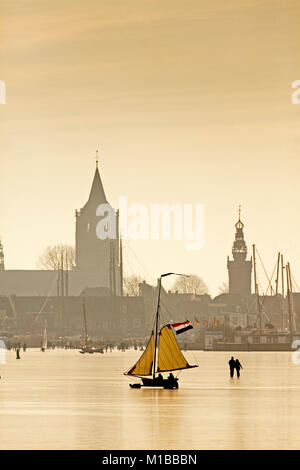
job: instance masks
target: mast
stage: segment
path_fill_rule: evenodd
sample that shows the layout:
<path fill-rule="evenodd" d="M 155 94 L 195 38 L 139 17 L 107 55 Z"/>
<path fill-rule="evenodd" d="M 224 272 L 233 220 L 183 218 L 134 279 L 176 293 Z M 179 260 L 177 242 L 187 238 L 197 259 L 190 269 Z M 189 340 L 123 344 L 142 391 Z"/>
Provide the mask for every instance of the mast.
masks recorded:
<path fill-rule="evenodd" d="M 86 312 L 85 303 L 85 299 L 83 296 L 83 313 L 84 319 L 85 335 L 85 345 L 87 348 L 88 336 L 87 329 Z"/>
<path fill-rule="evenodd" d="M 65 277 L 65 287 L 66 297 L 68 297 L 69 293 L 69 275 L 68 258 L 68 254 L 66 250 L 65 259 L 65 266 L 66 264 L 65 270 L 66 268 Z"/>
<path fill-rule="evenodd" d="M 155 332 L 154 351 L 153 372 L 153 379 L 155 379 L 156 360 L 157 352 L 158 335 L 159 311 L 160 306 L 161 286 L 161 282 L 163 277 L 166 277 L 170 275 L 176 275 L 189 277 L 183 274 L 174 273 L 170 272 L 171 273 L 166 273 L 161 275 L 158 282 L 158 298 L 156 315 L 155 322 Z"/>
<path fill-rule="evenodd" d="M 119 240 L 120 248 L 120 289 L 121 297 L 123 297 L 123 248 L 122 239 L 120 236 L 120 242 Z"/>
<path fill-rule="evenodd" d="M 119 224 L 120 214 L 119 209 L 116 211 L 117 215 L 117 230 L 119 245 L 118 250 L 119 248 L 119 258 L 118 256 L 119 262 L 119 272 L 120 290 L 120 296 L 123 297 L 123 251 L 122 236 L 120 228 L 120 222 Z"/>
<path fill-rule="evenodd" d="M 275 293 L 277 296 L 278 292 L 279 278 L 280 259 L 280 252 L 278 252 L 277 267 L 277 272 L 275 284 L 276 284 L 276 289 Z"/>
<path fill-rule="evenodd" d="M 113 292 L 114 298 L 116 295 L 116 278 L 115 261 L 115 248 L 113 240 L 112 243 L 112 268 L 113 286 Z"/>
<path fill-rule="evenodd" d="M 64 294 L 64 267 L 63 248 L 61 251 L 61 292 L 61 320 L 62 336 L 64 336 Z"/>
<path fill-rule="evenodd" d="M 259 327 L 261 333 L 262 331 L 261 310 L 261 307 L 259 297 L 258 286 L 257 282 L 256 265 L 256 259 L 255 250 L 255 246 L 253 243 L 253 258 L 254 274 L 255 292 L 255 293 L 257 297 L 258 315 L 259 319 Z"/>
<path fill-rule="evenodd" d="M 115 266 L 115 256 L 114 243 L 111 239 L 110 242 L 109 246 L 110 258 L 110 284 L 111 296 L 116 296 L 116 285 Z"/>
<path fill-rule="evenodd" d="M 293 334 L 294 327 L 293 322 L 292 301 L 292 300 L 291 296 L 292 292 L 291 273 L 290 272 L 290 265 L 288 262 L 286 266 L 287 286 L 288 308 L 289 316 L 289 330 L 291 337 Z"/>
<path fill-rule="evenodd" d="M 63 249 L 61 252 L 61 294 L 63 298 L 64 295 L 64 266 Z"/>
<path fill-rule="evenodd" d="M 197 366 L 189 365 L 184 357 L 176 340 L 170 324 L 166 325 L 159 330 L 159 317 L 161 293 L 162 278 L 172 274 L 186 276 L 182 274 L 172 273 L 167 273 L 161 275 L 158 279 L 158 294 L 157 307 L 154 327 L 147 346 L 139 360 L 136 363 L 125 375 L 131 375 L 139 377 L 148 376 L 152 375 L 152 379 L 155 384 L 155 380 L 156 368 L 160 372 L 164 372 L 192 368 Z M 163 363 L 160 356 L 163 349 Z M 170 352 L 169 357 L 166 355 L 166 351 Z"/>
<path fill-rule="evenodd" d="M 161 275 L 158 281 L 158 298 L 156 315 L 155 322 L 155 329 L 154 348 L 154 353 L 153 372 L 153 379 L 155 379 L 156 359 L 157 353 L 157 349 L 158 329 L 159 311 L 160 303 L 161 283 L 161 281 L 162 275 Z"/>
<path fill-rule="evenodd" d="M 47 348 L 48 341 L 47 338 L 47 320 L 45 319 L 44 323 L 44 327 L 42 343 L 41 351 L 43 351 L 44 352 Z"/>
<path fill-rule="evenodd" d="M 281 274 L 282 292 L 282 307 L 281 305 L 282 311 L 282 331 L 284 331 L 284 267 L 283 260 L 283 256 L 281 253 Z"/>

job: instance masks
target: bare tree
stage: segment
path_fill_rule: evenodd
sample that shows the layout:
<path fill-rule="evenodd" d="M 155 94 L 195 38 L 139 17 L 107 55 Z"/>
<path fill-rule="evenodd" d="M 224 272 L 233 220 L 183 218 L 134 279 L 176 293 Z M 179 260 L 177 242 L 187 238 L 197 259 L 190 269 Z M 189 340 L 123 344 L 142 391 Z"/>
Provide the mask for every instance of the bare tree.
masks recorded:
<path fill-rule="evenodd" d="M 227 282 L 223 282 L 221 286 L 219 288 L 219 294 L 229 293 L 229 287 Z"/>
<path fill-rule="evenodd" d="M 61 268 L 62 262 L 64 269 L 68 268 L 70 270 L 74 269 L 75 263 L 75 251 L 74 247 L 70 245 L 59 244 L 54 246 L 48 246 L 39 258 L 37 262 L 38 269 L 52 270 L 56 270 Z"/>
<path fill-rule="evenodd" d="M 199 277 L 195 275 L 189 275 L 188 277 L 184 276 L 178 277 L 174 284 L 173 285 L 172 290 L 179 293 L 187 293 L 191 294 L 198 295 L 208 294 L 208 288 L 204 281 Z"/>
<path fill-rule="evenodd" d="M 142 278 L 139 276 L 132 274 L 134 275 L 128 276 L 130 277 L 125 277 L 123 281 L 124 285 L 124 293 L 125 295 L 134 296 L 138 296 L 139 294 L 139 285 L 142 281 Z"/>

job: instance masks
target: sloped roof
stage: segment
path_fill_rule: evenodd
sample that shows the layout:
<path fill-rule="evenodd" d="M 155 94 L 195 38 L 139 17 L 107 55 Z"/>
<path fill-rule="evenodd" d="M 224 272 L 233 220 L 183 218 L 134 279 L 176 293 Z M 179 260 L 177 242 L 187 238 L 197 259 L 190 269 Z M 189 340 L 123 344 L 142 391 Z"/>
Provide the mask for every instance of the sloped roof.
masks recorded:
<path fill-rule="evenodd" d="M 93 208 L 93 209 L 99 205 L 99 204 L 108 203 L 106 197 L 101 179 L 98 167 L 97 165 L 95 172 L 89 196 L 87 203 L 83 206 L 82 210 L 89 208 Z"/>

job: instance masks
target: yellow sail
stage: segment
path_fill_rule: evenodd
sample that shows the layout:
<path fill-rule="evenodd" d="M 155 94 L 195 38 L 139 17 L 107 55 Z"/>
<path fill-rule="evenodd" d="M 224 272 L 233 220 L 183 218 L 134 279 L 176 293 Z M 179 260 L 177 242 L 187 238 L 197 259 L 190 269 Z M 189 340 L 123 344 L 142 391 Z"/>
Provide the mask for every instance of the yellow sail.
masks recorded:
<path fill-rule="evenodd" d="M 152 332 L 149 342 L 145 350 L 140 358 L 137 362 L 127 373 L 127 375 L 145 376 L 150 375 L 151 375 L 154 355 L 154 333 Z"/>
<path fill-rule="evenodd" d="M 184 357 L 180 349 L 172 330 L 170 325 L 167 325 L 160 329 L 159 337 L 158 358 L 158 363 L 157 372 L 163 372 L 188 368 L 197 366 L 190 366 Z"/>

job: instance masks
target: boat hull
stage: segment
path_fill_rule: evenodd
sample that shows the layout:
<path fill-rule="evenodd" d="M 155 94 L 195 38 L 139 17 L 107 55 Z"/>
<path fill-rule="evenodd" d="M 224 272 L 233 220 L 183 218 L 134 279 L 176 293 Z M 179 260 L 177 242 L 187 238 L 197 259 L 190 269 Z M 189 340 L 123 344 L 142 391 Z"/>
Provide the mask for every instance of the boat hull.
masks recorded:
<path fill-rule="evenodd" d="M 157 378 L 142 378 L 142 384 L 130 384 L 130 387 L 133 388 L 149 387 L 154 388 L 174 389 L 178 389 L 179 385 L 178 384 L 178 378 L 174 378 L 174 380 L 165 379 L 161 380 Z"/>
<path fill-rule="evenodd" d="M 90 354 L 97 353 L 104 354 L 104 350 L 99 348 L 85 348 L 78 351 L 82 354 L 87 354 L 85 353 Z"/>

